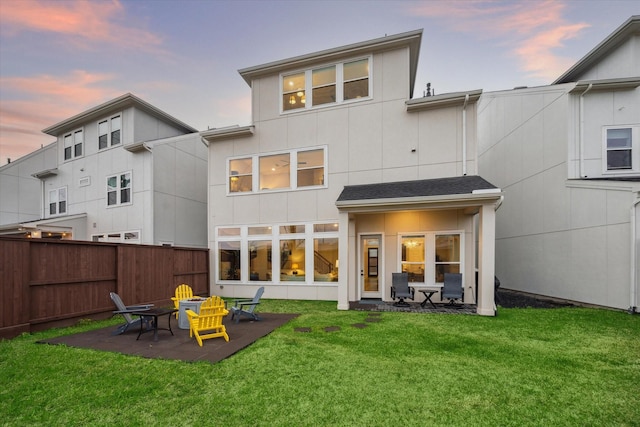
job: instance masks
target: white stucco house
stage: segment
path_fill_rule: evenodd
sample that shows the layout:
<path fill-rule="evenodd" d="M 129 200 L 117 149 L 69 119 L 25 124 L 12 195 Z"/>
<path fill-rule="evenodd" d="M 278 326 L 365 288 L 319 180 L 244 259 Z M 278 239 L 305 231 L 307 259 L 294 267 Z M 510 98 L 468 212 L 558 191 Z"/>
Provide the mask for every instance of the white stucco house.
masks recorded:
<path fill-rule="evenodd" d="M 478 174 L 476 106 L 482 92 L 478 90 L 412 99 L 422 33 L 420 29 L 238 70 L 252 90 L 252 124 L 201 132 L 209 147 L 209 244 L 212 258 L 211 293 L 227 297 L 252 297 L 258 287 L 265 286 L 265 298 L 335 300 L 339 309 L 349 309 L 350 303 L 368 299 L 391 300 L 391 273 L 407 271 L 412 286 L 440 286 L 445 272 L 463 273 L 464 301 L 477 304 L 478 314 L 494 316 L 495 211 L 501 204 L 503 192 Z"/>
<path fill-rule="evenodd" d="M 49 238 L 200 247 L 207 247 L 207 149 L 197 130 L 130 93 L 126 94 L 46 128 L 43 132 L 55 138 L 55 142 L 0 168 L 0 234 L 40 238 Z"/>
<path fill-rule="evenodd" d="M 478 149 L 479 169 L 484 177 L 505 191 L 505 201 L 496 218 L 496 271 L 503 287 L 554 297 L 637 312 L 640 301 L 640 17 L 634 15 L 549 86 L 484 93 L 478 103 Z"/>

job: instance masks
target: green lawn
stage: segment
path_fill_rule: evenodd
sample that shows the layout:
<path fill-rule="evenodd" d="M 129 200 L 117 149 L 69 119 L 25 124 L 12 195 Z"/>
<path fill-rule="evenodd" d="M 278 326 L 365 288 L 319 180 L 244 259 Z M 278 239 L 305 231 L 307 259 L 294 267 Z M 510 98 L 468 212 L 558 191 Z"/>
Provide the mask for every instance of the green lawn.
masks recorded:
<path fill-rule="evenodd" d="M 640 426 L 640 317 L 620 312 L 581 308 L 539 309 L 500 309 L 498 317 L 384 312 L 380 321 L 360 330 L 351 325 L 364 322 L 367 312 L 335 310 L 335 302 L 279 301 L 264 300 L 259 309 L 265 312 L 299 312 L 304 314 L 230 358 L 216 364 L 146 359 L 99 351 L 35 344 L 36 340 L 101 327 L 120 321 L 90 322 L 70 328 L 47 331 L 0 342 L 0 426 L 62 425 L 121 426 L 382 426 L 386 425 L 465 426 Z M 294 327 L 312 327 L 309 333 L 294 332 Z M 340 331 L 324 332 L 326 326 L 340 326 Z"/>

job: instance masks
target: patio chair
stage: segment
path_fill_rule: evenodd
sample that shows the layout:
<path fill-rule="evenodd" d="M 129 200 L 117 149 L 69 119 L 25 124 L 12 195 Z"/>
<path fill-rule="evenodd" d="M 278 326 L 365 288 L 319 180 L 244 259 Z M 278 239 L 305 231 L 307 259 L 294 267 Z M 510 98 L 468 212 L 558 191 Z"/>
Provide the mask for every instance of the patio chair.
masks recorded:
<path fill-rule="evenodd" d="M 234 306 L 230 308 L 232 315 L 232 320 L 237 316 L 235 322 L 238 323 L 242 315 L 256 321 L 261 320 L 259 316 L 255 314 L 255 309 L 259 303 L 261 297 L 264 291 L 264 287 L 260 287 L 257 291 L 253 299 L 239 299 L 234 301 Z"/>
<path fill-rule="evenodd" d="M 409 303 L 405 302 L 405 298 L 414 299 L 415 289 L 408 286 L 408 273 L 405 272 L 401 273 L 392 273 L 392 279 L 391 296 L 393 300 L 397 299 L 399 300 L 392 305 L 402 307 L 409 307 Z"/>
<path fill-rule="evenodd" d="M 195 335 L 196 340 L 201 348 L 203 345 L 202 340 L 219 337 L 223 337 L 228 343 L 229 337 L 226 331 L 226 327 L 223 325 L 222 320 L 229 312 L 222 306 L 218 306 L 216 309 L 212 308 L 204 314 L 202 312 L 198 314 L 191 310 L 185 310 L 190 323 L 190 337 Z"/>
<path fill-rule="evenodd" d="M 444 273 L 444 283 L 442 291 L 442 299 L 449 299 L 448 305 L 453 306 L 461 306 L 455 304 L 455 300 L 459 299 L 462 303 L 463 294 L 462 281 L 462 273 Z"/>
<path fill-rule="evenodd" d="M 181 300 L 195 298 L 202 298 L 198 296 L 194 296 L 192 288 L 188 285 L 183 283 L 178 286 L 175 291 L 175 296 L 170 298 L 174 303 L 174 307 L 179 311 L 179 303 Z M 179 312 L 175 312 L 175 317 L 178 318 Z"/>
<path fill-rule="evenodd" d="M 140 322 L 144 322 L 145 328 L 149 327 L 148 320 L 150 319 L 141 317 L 134 319 L 130 313 L 136 311 L 147 310 L 154 306 L 152 304 L 125 306 L 125 305 L 118 294 L 110 291 L 110 297 L 118 310 L 112 312 L 115 314 L 120 314 L 125 318 L 126 323 L 118 327 L 111 335 L 118 335 L 123 333 L 132 327 L 140 327 Z"/>

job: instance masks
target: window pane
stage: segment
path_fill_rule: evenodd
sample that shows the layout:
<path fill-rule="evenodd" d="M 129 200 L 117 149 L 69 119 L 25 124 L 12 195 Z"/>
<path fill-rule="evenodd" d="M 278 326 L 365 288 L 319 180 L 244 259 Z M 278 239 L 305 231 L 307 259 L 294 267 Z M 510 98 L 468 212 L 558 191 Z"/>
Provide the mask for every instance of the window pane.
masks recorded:
<path fill-rule="evenodd" d="M 120 144 L 120 130 L 118 130 L 111 133 L 111 146 Z"/>
<path fill-rule="evenodd" d="M 271 241 L 250 241 L 248 249 L 249 251 L 249 267 L 250 271 L 249 276 L 249 280 L 254 281 L 272 281 L 272 245 Z"/>
<path fill-rule="evenodd" d="M 435 283 L 444 283 L 444 273 L 460 273 L 460 264 L 437 264 L 435 268 Z"/>
<path fill-rule="evenodd" d="M 74 148 L 74 157 L 78 157 L 82 155 L 82 144 L 76 144 Z"/>
<path fill-rule="evenodd" d="M 229 165 L 230 174 L 233 176 L 236 175 L 246 175 L 252 173 L 252 158 L 245 158 L 243 159 L 238 159 L 230 160 Z"/>
<path fill-rule="evenodd" d="M 270 189 L 290 188 L 290 157 L 289 153 L 282 154 L 260 157 L 259 163 L 260 177 L 260 190 Z"/>
<path fill-rule="evenodd" d="M 284 240 L 280 241 L 281 257 L 280 261 L 281 265 L 281 272 L 280 281 L 305 281 L 305 239 L 292 239 L 290 240 Z"/>
<path fill-rule="evenodd" d="M 107 195 L 107 201 L 109 206 L 114 205 L 117 203 L 117 192 L 115 191 L 109 191 Z"/>
<path fill-rule="evenodd" d="M 324 185 L 324 168 L 319 168 L 315 169 L 311 169 L 299 170 L 297 176 L 297 183 L 298 187 L 314 186 L 319 185 Z"/>
<path fill-rule="evenodd" d="M 71 158 L 71 147 L 68 147 L 64 149 L 64 159 L 67 160 Z"/>
<path fill-rule="evenodd" d="M 305 72 L 283 77 L 283 110 L 290 110 L 304 108 L 305 104 Z"/>
<path fill-rule="evenodd" d="M 319 150 L 304 151 L 298 152 L 297 156 L 298 168 L 322 166 L 324 165 L 324 149 L 317 149 Z"/>
<path fill-rule="evenodd" d="M 131 178 L 131 174 L 129 173 L 125 173 L 127 174 L 122 174 L 120 178 L 120 187 L 123 188 L 128 188 L 130 185 Z"/>
<path fill-rule="evenodd" d="M 319 105 L 336 102 L 336 92 L 335 85 L 331 85 L 313 89 L 313 105 Z"/>
<path fill-rule="evenodd" d="M 107 135 L 100 135 L 99 138 L 99 149 L 103 149 L 107 147 Z"/>
<path fill-rule="evenodd" d="M 440 235 L 436 237 L 436 262 L 460 262 L 460 235 Z"/>
<path fill-rule="evenodd" d="M 339 228 L 338 223 L 333 223 L 335 224 L 314 224 L 314 232 L 337 232 Z"/>
<path fill-rule="evenodd" d="M 402 271 L 408 273 L 409 282 L 424 282 L 425 260 L 425 240 L 424 236 L 403 236 L 401 242 L 402 248 Z"/>
<path fill-rule="evenodd" d="M 121 198 L 120 203 L 129 203 L 130 201 L 130 189 L 124 189 L 122 190 L 121 191 Z"/>
<path fill-rule="evenodd" d="M 347 81 L 358 79 L 367 78 L 369 74 L 369 70 L 368 59 L 363 59 L 355 62 L 345 63 L 343 67 L 344 80 Z"/>
<path fill-rule="evenodd" d="M 240 242 L 219 242 L 218 246 L 219 248 L 219 274 L 220 280 L 234 280 L 239 281 L 241 268 L 240 258 Z"/>
<path fill-rule="evenodd" d="M 229 192 L 252 192 L 252 176 L 231 176 L 229 179 Z"/>
<path fill-rule="evenodd" d="M 305 231 L 305 225 L 283 225 L 285 226 L 280 226 L 279 230 L 280 234 L 285 234 L 304 233 Z"/>
<path fill-rule="evenodd" d="M 116 116 L 111 119 L 111 131 L 113 132 L 121 129 L 121 118 L 120 116 Z"/>
<path fill-rule="evenodd" d="M 622 129 L 607 129 L 607 148 L 631 148 L 631 143 L 632 137 L 631 128 L 626 128 Z"/>
<path fill-rule="evenodd" d="M 248 234 L 251 235 L 271 235 L 272 233 L 272 227 L 268 226 L 264 226 L 262 227 L 249 227 L 248 230 Z"/>
<path fill-rule="evenodd" d="M 50 210 L 50 215 L 55 215 L 56 213 L 56 203 L 51 203 L 49 204 Z"/>
<path fill-rule="evenodd" d="M 314 87 L 327 85 L 331 84 L 335 84 L 336 78 L 335 66 L 331 66 L 329 67 L 313 70 L 312 75 L 312 84 Z"/>
<path fill-rule="evenodd" d="M 631 169 L 632 165 L 631 154 L 632 154 L 631 150 L 608 150 L 607 153 L 607 169 L 611 170 L 618 169 Z"/>
<path fill-rule="evenodd" d="M 356 99 L 369 96 L 368 89 L 368 79 L 364 79 L 360 80 L 356 80 L 344 83 L 344 100 Z"/>
<path fill-rule="evenodd" d="M 221 236 L 239 236 L 240 234 L 240 228 L 234 228 L 236 227 L 232 228 L 219 228 L 218 231 L 218 235 Z"/>
<path fill-rule="evenodd" d="M 99 145 L 99 149 L 102 149 L 107 147 L 108 121 L 103 121 L 98 124 L 98 133 L 99 137 L 98 139 Z"/>
<path fill-rule="evenodd" d="M 115 176 L 111 176 L 113 177 L 109 177 L 107 181 L 108 191 L 115 190 L 117 187 L 117 177 Z"/>
<path fill-rule="evenodd" d="M 60 201 L 59 204 L 59 213 L 66 213 L 66 201 Z"/>
<path fill-rule="evenodd" d="M 334 282 L 338 280 L 338 238 L 326 238 L 324 239 L 314 239 L 314 281 L 327 282 Z"/>

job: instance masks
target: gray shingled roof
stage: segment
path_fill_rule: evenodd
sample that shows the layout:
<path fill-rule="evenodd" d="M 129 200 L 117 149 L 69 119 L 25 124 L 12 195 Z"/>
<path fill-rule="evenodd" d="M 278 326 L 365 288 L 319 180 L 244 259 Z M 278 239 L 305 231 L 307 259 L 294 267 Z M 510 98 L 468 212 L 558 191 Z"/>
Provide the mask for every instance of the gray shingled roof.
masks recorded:
<path fill-rule="evenodd" d="M 412 197 L 421 197 L 438 196 L 460 194 L 470 194 L 475 190 L 496 189 L 496 187 L 479 176 L 461 176 L 457 177 L 395 182 L 347 186 L 343 190 L 336 201 L 348 201 L 376 199 Z"/>

